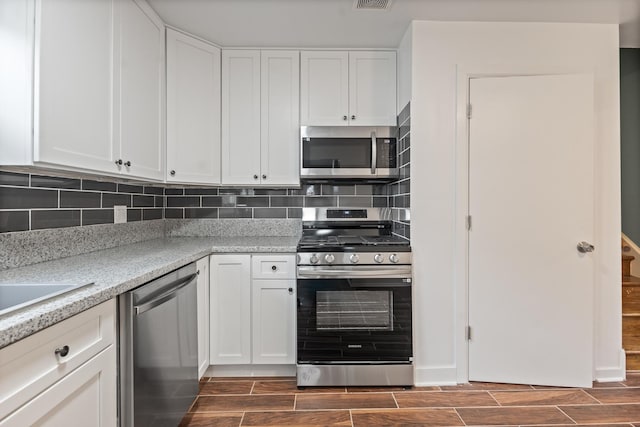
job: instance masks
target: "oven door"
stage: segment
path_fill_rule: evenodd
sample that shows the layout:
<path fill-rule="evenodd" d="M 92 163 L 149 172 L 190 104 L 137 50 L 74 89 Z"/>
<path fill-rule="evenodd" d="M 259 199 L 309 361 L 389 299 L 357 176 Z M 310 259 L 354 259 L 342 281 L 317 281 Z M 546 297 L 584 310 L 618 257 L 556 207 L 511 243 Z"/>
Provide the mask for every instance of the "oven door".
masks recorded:
<path fill-rule="evenodd" d="M 411 363 L 412 351 L 411 276 L 410 266 L 390 266 L 376 269 L 351 267 L 299 267 L 297 285 L 297 364 Z"/>

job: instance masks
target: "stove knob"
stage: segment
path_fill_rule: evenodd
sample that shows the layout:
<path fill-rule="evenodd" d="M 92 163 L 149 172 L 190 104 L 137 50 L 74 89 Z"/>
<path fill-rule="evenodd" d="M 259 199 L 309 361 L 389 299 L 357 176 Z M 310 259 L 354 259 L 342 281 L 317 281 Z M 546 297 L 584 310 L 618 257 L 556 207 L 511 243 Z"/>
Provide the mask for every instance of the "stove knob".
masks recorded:
<path fill-rule="evenodd" d="M 324 258 L 327 263 L 330 264 L 334 262 L 335 258 L 333 254 L 326 254 Z"/>
<path fill-rule="evenodd" d="M 389 256 L 389 260 L 393 263 L 397 263 L 399 262 L 399 258 L 397 254 L 392 254 Z"/>
<path fill-rule="evenodd" d="M 319 261 L 318 255 L 314 254 L 309 258 L 310 263 L 315 264 L 317 264 Z"/>
<path fill-rule="evenodd" d="M 349 259 L 351 263 L 358 263 L 359 259 L 359 256 L 356 254 L 352 254 Z"/>
<path fill-rule="evenodd" d="M 384 261 L 384 257 L 380 254 L 376 254 L 374 257 L 374 261 L 377 263 L 382 263 Z"/>

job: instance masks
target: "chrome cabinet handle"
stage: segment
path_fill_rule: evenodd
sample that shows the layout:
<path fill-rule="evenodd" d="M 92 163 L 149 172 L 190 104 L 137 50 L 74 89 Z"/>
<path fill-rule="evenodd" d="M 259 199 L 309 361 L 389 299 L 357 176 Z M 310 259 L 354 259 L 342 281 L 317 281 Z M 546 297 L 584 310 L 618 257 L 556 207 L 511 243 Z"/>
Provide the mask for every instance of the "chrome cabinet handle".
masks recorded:
<path fill-rule="evenodd" d="M 264 173 L 262 176 L 262 179 L 266 179 L 267 177 L 266 173 L 265 175 Z"/>
<path fill-rule="evenodd" d="M 289 287 L 291 288 L 288 288 L 288 292 L 290 295 L 293 294 L 293 288 Z"/>
<path fill-rule="evenodd" d="M 63 345 L 65 346 L 55 349 L 55 355 L 61 357 L 61 358 L 66 357 L 69 353 L 70 349 L 68 345 Z"/>
<path fill-rule="evenodd" d="M 351 117 L 351 120 L 355 120 L 356 118 L 355 114 L 354 116 L 353 114 Z"/>
<path fill-rule="evenodd" d="M 345 114 L 343 117 L 343 121 L 344 119 L 346 121 L 348 118 L 347 114 L 346 116 Z"/>
<path fill-rule="evenodd" d="M 127 161 L 123 164 L 127 167 L 130 167 L 131 165 L 131 161 Z"/>
<path fill-rule="evenodd" d="M 259 177 L 257 174 L 254 174 L 253 178 L 257 180 Z"/>
<path fill-rule="evenodd" d="M 175 170 L 171 170 L 170 173 L 171 176 L 175 176 L 176 172 Z"/>
<path fill-rule="evenodd" d="M 123 163 L 122 159 L 119 159 L 115 161 L 115 164 L 119 166 L 121 166 Z"/>
<path fill-rule="evenodd" d="M 588 242 L 584 241 L 577 243 L 577 248 L 578 252 L 583 253 L 590 253 L 594 251 L 595 247 L 591 244 Z"/>
<path fill-rule="evenodd" d="M 271 271 L 275 271 L 273 272 L 277 271 L 277 267 L 276 265 L 272 265 L 271 269 L 273 270 Z"/>

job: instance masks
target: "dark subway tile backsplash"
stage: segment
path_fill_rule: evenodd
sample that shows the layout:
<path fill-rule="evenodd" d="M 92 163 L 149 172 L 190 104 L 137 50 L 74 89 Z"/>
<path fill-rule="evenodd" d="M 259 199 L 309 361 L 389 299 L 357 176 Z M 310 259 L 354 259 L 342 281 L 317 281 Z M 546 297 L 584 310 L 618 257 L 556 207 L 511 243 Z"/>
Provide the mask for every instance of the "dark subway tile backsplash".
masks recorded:
<path fill-rule="evenodd" d="M 127 205 L 127 221 L 141 221 L 166 218 L 192 219 L 231 218 L 302 218 L 302 207 L 389 207 L 393 210 L 394 233 L 408 239 L 410 235 L 409 211 L 410 199 L 410 108 L 408 104 L 398 116 L 398 161 L 400 176 L 398 181 L 386 184 L 326 183 L 303 184 L 300 188 L 226 188 L 195 186 L 188 187 L 168 186 L 161 184 L 146 185 L 91 179 L 70 178 L 0 170 L 0 233 L 24 231 L 39 229 L 112 223 L 114 218 L 113 205 Z"/>
<path fill-rule="evenodd" d="M 0 171 L 0 185 L 25 186 L 29 186 L 29 175 L 25 174 L 9 172 Z"/>
<path fill-rule="evenodd" d="M 31 213 L 31 230 L 41 229 L 56 228 L 79 226 L 81 225 L 81 210 L 33 210 Z"/>
<path fill-rule="evenodd" d="M 58 190 L 33 189 L 20 187 L 0 187 L 0 209 L 23 209 L 46 208 L 58 208 Z"/>
<path fill-rule="evenodd" d="M 29 211 L 0 211 L 0 233 L 4 232 L 21 231 L 25 231 L 29 230 Z"/>
<path fill-rule="evenodd" d="M 44 176 L 36 175 L 31 175 L 31 187 L 55 188 L 66 189 L 81 189 L 81 180 L 77 179 L 61 177 Z"/>

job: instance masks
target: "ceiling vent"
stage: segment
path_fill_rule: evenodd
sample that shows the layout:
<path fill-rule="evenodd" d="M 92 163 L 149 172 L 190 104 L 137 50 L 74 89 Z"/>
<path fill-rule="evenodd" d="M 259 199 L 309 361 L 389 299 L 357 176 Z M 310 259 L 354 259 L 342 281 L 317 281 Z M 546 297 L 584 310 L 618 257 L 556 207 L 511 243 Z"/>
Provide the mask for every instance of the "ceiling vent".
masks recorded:
<path fill-rule="evenodd" d="M 388 10 L 391 4 L 391 0 L 354 0 L 354 8 L 360 10 Z"/>

